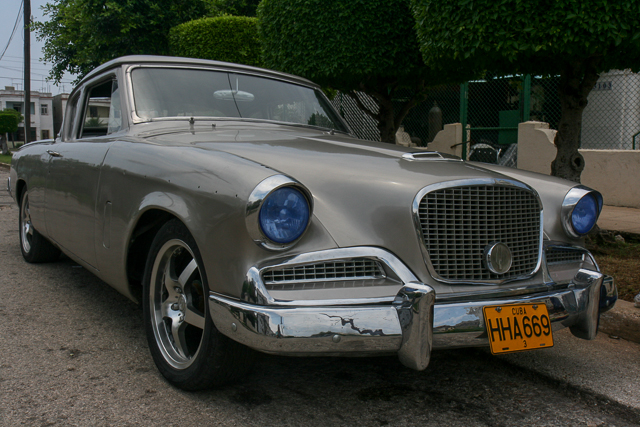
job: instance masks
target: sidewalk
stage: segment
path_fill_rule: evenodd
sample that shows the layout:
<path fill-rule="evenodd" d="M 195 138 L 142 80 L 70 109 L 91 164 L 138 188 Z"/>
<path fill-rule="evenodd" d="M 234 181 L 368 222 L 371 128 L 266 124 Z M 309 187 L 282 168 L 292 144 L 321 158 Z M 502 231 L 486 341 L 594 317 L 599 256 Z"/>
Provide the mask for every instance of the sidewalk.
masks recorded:
<path fill-rule="evenodd" d="M 603 230 L 624 232 L 629 233 L 640 234 L 640 209 L 621 207 L 609 206 L 605 205 L 598 221 L 598 226 Z"/>

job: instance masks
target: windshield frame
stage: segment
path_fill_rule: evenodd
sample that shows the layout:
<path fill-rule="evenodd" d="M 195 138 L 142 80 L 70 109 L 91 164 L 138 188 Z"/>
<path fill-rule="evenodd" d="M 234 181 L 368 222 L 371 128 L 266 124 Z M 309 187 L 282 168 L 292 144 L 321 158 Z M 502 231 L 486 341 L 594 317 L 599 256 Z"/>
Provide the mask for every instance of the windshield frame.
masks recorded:
<path fill-rule="evenodd" d="M 192 120 L 199 121 L 239 121 L 257 123 L 261 122 L 275 124 L 309 128 L 325 131 L 332 131 L 353 136 L 353 133 L 346 121 L 333 106 L 319 86 L 311 84 L 304 84 L 298 81 L 294 81 L 276 76 L 238 69 L 213 66 L 202 66 L 171 64 L 137 64 L 127 66 L 125 72 L 125 76 L 127 91 L 127 97 L 130 107 L 131 122 L 135 125 L 144 123 L 174 121 L 188 121 Z M 214 71 L 232 74 L 240 74 L 283 82 L 289 84 L 310 89 L 321 96 L 326 104 L 324 107 L 329 108 L 343 129 L 323 127 L 301 123 L 264 119 L 233 117 L 193 116 L 194 117 L 180 116 L 145 118 L 138 116 L 136 109 L 133 86 L 132 72 L 139 68 L 160 68 Z"/>

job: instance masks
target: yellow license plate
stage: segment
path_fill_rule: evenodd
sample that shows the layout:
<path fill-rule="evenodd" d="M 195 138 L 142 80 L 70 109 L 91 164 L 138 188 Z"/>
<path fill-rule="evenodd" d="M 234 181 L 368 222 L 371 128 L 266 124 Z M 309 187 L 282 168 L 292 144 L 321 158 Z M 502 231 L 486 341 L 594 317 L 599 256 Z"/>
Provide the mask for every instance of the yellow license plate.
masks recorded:
<path fill-rule="evenodd" d="M 542 304 L 526 304 L 491 306 L 483 307 L 484 319 L 492 353 L 497 354 L 545 348 L 553 346 L 551 323 L 546 305 Z"/>

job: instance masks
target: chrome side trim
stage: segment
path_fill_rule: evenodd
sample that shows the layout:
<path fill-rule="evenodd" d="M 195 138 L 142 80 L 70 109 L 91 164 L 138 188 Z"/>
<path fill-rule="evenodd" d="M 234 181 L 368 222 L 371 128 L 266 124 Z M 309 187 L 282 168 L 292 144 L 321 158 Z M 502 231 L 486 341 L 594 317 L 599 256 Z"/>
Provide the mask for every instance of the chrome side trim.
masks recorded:
<path fill-rule="evenodd" d="M 572 237 L 577 238 L 583 237 L 583 235 L 577 234 L 573 228 L 571 217 L 574 208 L 581 199 L 588 194 L 593 194 L 599 206 L 599 209 L 594 226 L 597 222 L 597 220 L 602 210 L 603 204 L 603 200 L 602 195 L 598 192 L 582 185 L 575 186 L 566 194 L 561 207 L 561 221 L 564 229 L 567 234 Z"/>
<path fill-rule="evenodd" d="M 288 176 L 279 174 L 271 176 L 263 180 L 254 188 L 247 201 L 245 216 L 245 222 L 249 234 L 256 244 L 272 251 L 280 251 L 288 249 L 294 246 L 304 235 L 307 229 L 296 240 L 286 244 L 279 244 L 271 241 L 263 232 L 259 224 L 259 213 L 264 201 L 271 192 L 283 187 L 294 187 L 302 192 L 306 198 L 309 205 L 309 221 L 307 224 L 307 228 L 313 215 L 313 198 L 310 192 L 306 187 L 296 180 Z"/>
<path fill-rule="evenodd" d="M 420 190 L 414 198 L 412 205 L 412 214 L 415 228 L 424 260 L 429 272 L 433 278 L 440 282 L 448 284 L 459 284 L 490 285 L 501 284 L 525 279 L 533 277 L 540 269 L 542 261 L 543 242 L 544 234 L 544 226 L 543 207 L 539 195 L 536 190 L 526 184 L 519 181 L 510 179 L 486 178 L 479 178 L 475 179 L 467 179 L 447 181 L 434 184 L 425 187 Z M 530 192 L 538 199 L 540 206 L 540 224 L 538 258 L 537 264 L 530 274 L 501 280 L 484 280 L 480 281 L 472 280 L 452 280 L 446 279 L 437 274 L 429 256 L 428 250 L 425 244 L 421 229 L 421 224 L 419 210 L 420 204 L 424 196 L 430 192 L 446 188 L 472 186 L 481 186 L 479 185 L 492 186 L 510 186 L 519 188 Z"/>
<path fill-rule="evenodd" d="M 420 282 L 415 275 L 396 257 L 386 250 L 375 247 L 354 247 L 350 248 L 340 248 L 307 253 L 302 254 L 250 268 L 244 281 L 240 299 L 251 304 L 279 306 L 324 305 L 356 305 L 386 303 L 392 303 L 395 297 L 350 299 L 295 301 L 284 301 L 274 299 L 267 290 L 261 276 L 263 270 L 272 268 L 291 267 L 298 265 L 316 263 L 325 261 L 355 258 L 368 258 L 378 261 L 396 275 L 399 281 L 398 288 L 405 284 Z"/>

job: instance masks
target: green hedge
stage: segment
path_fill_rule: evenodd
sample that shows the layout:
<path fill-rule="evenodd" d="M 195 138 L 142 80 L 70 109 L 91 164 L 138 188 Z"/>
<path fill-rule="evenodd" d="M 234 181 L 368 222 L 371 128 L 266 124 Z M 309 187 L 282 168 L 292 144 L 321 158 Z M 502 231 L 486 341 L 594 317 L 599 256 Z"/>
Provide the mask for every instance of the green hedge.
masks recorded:
<path fill-rule="evenodd" d="M 408 0 L 263 0 L 258 7 L 258 17 L 260 21 L 260 37 L 263 44 L 265 66 L 309 78 L 319 84 L 347 90 L 357 88 L 361 82 L 375 80 L 411 84 L 417 76 L 425 75 L 425 67 L 420 54 L 416 33 L 414 29 L 415 23 Z"/>
<path fill-rule="evenodd" d="M 261 66 L 261 48 L 258 36 L 258 22 L 257 18 L 238 16 L 223 16 L 219 17 L 206 18 L 190 21 L 172 28 L 169 36 L 171 53 L 176 56 L 199 58 L 237 63 L 254 66 Z"/>

